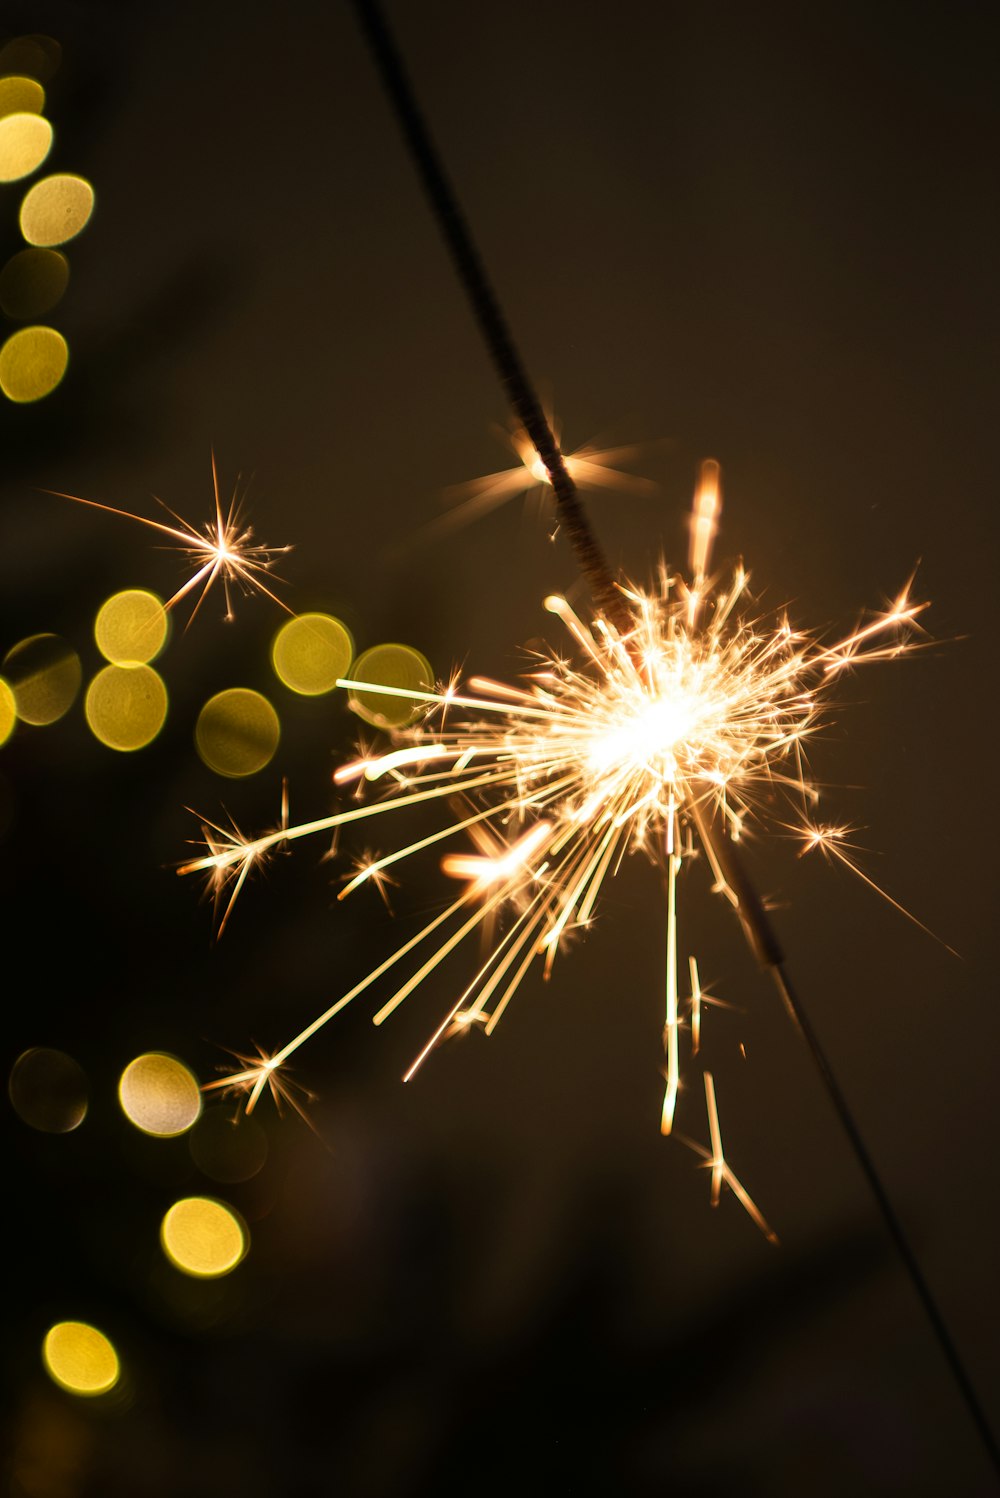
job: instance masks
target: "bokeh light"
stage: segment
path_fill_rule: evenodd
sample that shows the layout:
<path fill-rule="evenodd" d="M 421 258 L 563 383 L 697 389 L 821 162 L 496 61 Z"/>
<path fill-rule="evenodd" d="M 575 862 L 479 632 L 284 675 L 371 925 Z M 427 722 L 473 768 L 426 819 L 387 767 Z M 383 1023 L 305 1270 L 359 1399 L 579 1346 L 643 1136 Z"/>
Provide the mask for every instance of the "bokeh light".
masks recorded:
<path fill-rule="evenodd" d="M 0 119 L 0 182 L 14 182 L 31 174 L 44 162 L 51 149 L 53 138 L 52 125 L 38 113 L 19 112 L 7 114 Z"/>
<path fill-rule="evenodd" d="M 136 1057 L 125 1069 L 120 1079 L 118 1093 L 121 1107 L 132 1124 L 143 1132 L 160 1138 L 175 1137 L 191 1128 L 199 1118 L 202 1104 L 202 1095 L 196 1078 L 185 1064 L 171 1055 L 160 1052 L 149 1052 Z"/>
<path fill-rule="evenodd" d="M 96 738 L 108 747 L 121 752 L 132 752 L 147 746 L 157 735 L 165 722 L 168 704 L 167 689 L 162 679 L 152 667 L 144 665 L 129 667 L 107 665 L 92 679 L 85 698 L 85 713 L 88 724 Z"/>
<path fill-rule="evenodd" d="M 85 1074 L 78 1062 L 60 1050 L 44 1047 L 31 1047 L 18 1057 L 10 1072 L 8 1091 L 12 1105 L 22 1121 L 41 1132 L 59 1134 L 71 1132 L 83 1122 L 88 1108 L 88 1088 Z"/>
<path fill-rule="evenodd" d="M 0 677 L 0 745 L 4 744 L 10 736 L 16 725 L 17 715 L 15 695 L 10 685 L 4 678 Z"/>
<path fill-rule="evenodd" d="M 165 1214 L 161 1227 L 161 1243 L 168 1258 L 181 1271 L 197 1278 L 216 1278 L 231 1272 L 241 1261 L 249 1247 L 244 1225 L 232 1209 L 221 1202 L 205 1197 L 190 1197 L 179 1200 Z"/>
<path fill-rule="evenodd" d="M 168 617 L 161 600 L 153 593 L 140 589 L 128 589 L 113 595 L 100 608 L 95 623 L 95 637 L 98 647 L 107 660 L 116 666 L 133 666 L 150 663 L 160 652 L 166 640 L 168 628 Z"/>
<path fill-rule="evenodd" d="M 193 1161 L 202 1172 L 213 1180 L 227 1184 L 248 1181 L 261 1170 L 267 1158 L 268 1144 L 266 1132 L 253 1116 L 239 1115 L 229 1108 L 216 1106 L 205 1111 L 189 1135 L 188 1146 Z"/>
<path fill-rule="evenodd" d="M 30 244 L 40 246 L 54 246 L 65 242 L 79 234 L 88 222 L 94 207 L 94 192 L 88 180 L 74 174 L 56 174 L 44 178 L 30 188 L 26 194 L 20 210 L 20 227 L 25 240 Z"/>
<path fill-rule="evenodd" d="M 0 307 L 8 317 L 22 319 L 38 317 L 48 312 L 57 305 L 65 292 L 69 277 L 69 261 L 59 251 L 34 247 L 29 247 L 14 254 L 0 272 Z"/>
<path fill-rule="evenodd" d="M 79 656 L 59 637 L 50 633 L 42 633 L 26 638 L 8 651 L 2 662 L 3 672 L 13 690 L 18 719 L 36 726 L 48 725 L 62 717 L 72 704 L 80 687 L 82 672 Z"/>
<path fill-rule="evenodd" d="M 65 338 L 54 329 L 40 324 L 19 330 L 10 336 L 0 350 L 0 388 L 9 399 L 17 403 L 29 403 L 45 397 L 61 382 L 68 363 L 69 351 Z"/>
<path fill-rule="evenodd" d="M 50 1377 L 65 1390 L 78 1395 L 93 1396 L 105 1393 L 114 1387 L 120 1376 L 119 1358 L 111 1341 L 101 1332 L 89 1324 L 75 1321 L 63 1321 L 51 1327 L 43 1340 L 43 1360 Z"/>
<path fill-rule="evenodd" d="M 274 708 L 262 695 L 250 689 L 232 688 L 216 694 L 202 709 L 196 724 L 195 739 L 197 750 L 205 764 L 217 773 L 233 779 L 252 775 L 269 763 L 277 748 L 280 735 L 280 723 Z"/>
<path fill-rule="evenodd" d="M 372 647 L 362 653 L 350 668 L 350 678 L 403 690 L 431 691 L 434 685 L 434 677 L 429 662 L 418 650 L 404 644 L 388 643 Z M 399 697 L 351 689 L 349 706 L 368 723 L 381 728 L 401 727 L 415 720 L 424 709 L 424 705 Z"/>
<path fill-rule="evenodd" d="M 353 656 L 353 640 L 345 625 L 332 616 L 315 612 L 296 616 L 284 623 L 275 636 L 272 646 L 272 663 L 276 674 L 285 686 L 301 695 L 314 696 L 329 692 L 335 687 L 338 678 L 345 675 Z"/>
<path fill-rule="evenodd" d="M 40 114 L 44 108 L 45 98 L 44 88 L 33 78 L 15 75 L 0 77 L 0 118 L 19 113 L 29 113 Z"/>
<path fill-rule="evenodd" d="M 16 74 L 25 75 L 42 83 L 48 82 L 58 69 L 61 61 L 61 46 L 53 37 L 39 34 L 32 34 L 16 37 L 6 42 L 0 50 L 0 75 Z"/>

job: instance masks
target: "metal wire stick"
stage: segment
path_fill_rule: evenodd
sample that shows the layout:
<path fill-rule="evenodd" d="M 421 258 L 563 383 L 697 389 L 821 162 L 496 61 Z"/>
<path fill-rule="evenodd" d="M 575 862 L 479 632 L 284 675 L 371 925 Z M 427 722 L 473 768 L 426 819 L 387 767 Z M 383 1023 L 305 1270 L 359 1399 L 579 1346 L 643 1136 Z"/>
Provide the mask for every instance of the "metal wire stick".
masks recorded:
<path fill-rule="evenodd" d="M 633 620 L 585 514 L 577 488 L 568 471 L 551 428 L 523 364 L 469 228 L 417 102 L 399 52 L 380 8 L 373 0 L 354 0 L 354 9 L 376 61 L 386 91 L 473 314 L 514 414 L 536 449 L 552 484 L 558 516 L 599 610 L 624 636 L 631 632 Z"/>

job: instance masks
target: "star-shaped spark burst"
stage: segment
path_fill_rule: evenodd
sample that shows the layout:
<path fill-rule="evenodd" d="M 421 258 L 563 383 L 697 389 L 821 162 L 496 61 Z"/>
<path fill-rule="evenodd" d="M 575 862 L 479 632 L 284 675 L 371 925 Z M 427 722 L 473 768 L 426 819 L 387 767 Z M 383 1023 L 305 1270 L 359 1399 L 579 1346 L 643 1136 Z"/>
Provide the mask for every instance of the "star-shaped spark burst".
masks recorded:
<path fill-rule="evenodd" d="M 456 524 L 478 518 L 511 499 L 534 492 L 543 497 L 551 487 L 549 475 L 530 438 L 519 426 L 510 430 L 498 429 L 501 438 L 516 454 L 518 462 L 512 467 L 451 487 L 445 494 L 450 509 L 433 524 L 437 526 Z M 601 449 L 592 444 L 587 444 L 572 453 L 563 455 L 563 461 L 570 476 L 579 489 L 608 488 L 645 496 L 655 495 L 657 484 L 616 466 L 636 458 L 638 449 L 632 445 Z M 558 444 L 558 426 L 550 416 L 550 423 Z"/>
<path fill-rule="evenodd" d="M 865 872 L 856 856 L 861 850 L 860 845 L 850 840 L 859 829 L 852 824 L 819 824 L 805 817 L 800 825 L 788 828 L 801 843 L 799 857 L 818 850 L 828 863 L 838 862 L 848 869 L 898 911 L 938 942 L 952 955 L 957 956 L 957 952 L 939 937 Z"/>
<path fill-rule="evenodd" d="M 228 506 L 224 511 L 221 499 L 214 451 L 211 458 L 215 514 L 199 531 L 156 496 L 157 501 L 177 524 L 170 525 L 103 503 L 59 491 L 46 491 L 83 505 L 138 522 L 170 538 L 173 548 L 183 553 L 194 570 L 163 606 L 169 610 L 190 594 L 198 592 L 188 623 L 194 619 L 211 588 L 221 582 L 225 600 L 225 619 L 230 622 L 234 617 L 231 588 L 236 587 L 246 595 L 254 591 L 264 594 L 288 613 L 293 612 L 269 587 L 276 558 L 292 550 L 290 546 L 275 548 L 253 541 L 253 529 L 241 519 L 245 492 L 241 495 L 237 481 Z"/>
<path fill-rule="evenodd" d="M 265 1089 L 269 1091 L 280 1115 L 284 1103 L 290 1105 L 313 1128 L 305 1106 L 315 1100 L 315 1094 L 290 1078 L 286 1068 L 279 1069 L 279 1063 L 258 1046 L 254 1056 L 233 1050 L 229 1052 L 241 1065 L 241 1069 L 230 1071 L 217 1080 L 203 1085 L 202 1092 L 219 1091 L 222 1095 L 243 1099 L 246 1115 L 251 1114 Z"/>
<path fill-rule="evenodd" d="M 237 899 L 252 869 L 261 867 L 279 849 L 288 831 L 289 809 L 287 781 L 283 779 L 279 823 L 275 830 L 257 839 L 247 839 L 231 817 L 228 828 L 202 818 L 202 845 L 208 852 L 196 861 L 206 875 L 207 887 L 213 901 L 217 935 L 221 937 Z M 181 865 L 180 872 L 187 872 L 190 862 Z M 222 904 L 228 890 L 228 899 Z"/>
<path fill-rule="evenodd" d="M 388 913 L 393 914 L 389 893 L 390 888 L 399 887 L 399 880 L 385 872 L 385 860 L 367 849 L 363 854 L 354 858 L 352 872 L 344 876 L 345 887 L 338 895 L 338 899 L 342 899 L 363 883 L 370 883 L 377 891 Z"/>

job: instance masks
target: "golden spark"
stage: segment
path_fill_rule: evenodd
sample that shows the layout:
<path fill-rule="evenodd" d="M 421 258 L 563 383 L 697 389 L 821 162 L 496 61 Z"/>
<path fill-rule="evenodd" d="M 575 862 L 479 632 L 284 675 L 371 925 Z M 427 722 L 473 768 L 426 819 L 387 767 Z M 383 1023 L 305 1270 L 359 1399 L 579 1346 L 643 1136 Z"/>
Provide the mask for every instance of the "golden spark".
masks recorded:
<path fill-rule="evenodd" d="M 730 1167 L 724 1154 L 712 1073 L 705 1071 L 704 1081 L 711 1147 L 709 1151 L 698 1143 L 683 1136 L 678 1136 L 685 1145 L 701 1157 L 711 1172 L 711 1206 L 716 1207 L 720 1203 L 723 1186 L 731 1190 L 745 1210 L 768 1241 L 776 1245 L 779 1241 L 777 1235 L 768 1223 L 757 1205 Z"/>
<path fill-rule="evenodd" d="M 233 819 L 227 827 L 202 819 L 202 845 L 209 851 L 204 870 L 215 910 L 217 935 L 221 937 L 237 899 L 252 869 L 263 865 L 280 847 L 288 832 L 289 807 L 287 781 L 283 779 L 279 823 L 275 830 L 256 840 L 246 839 Z M 223 897 L 228 889 L 229 897 L 223 908 Z"/>
<path fill-rule="evenodd" d="M 789 828 L 802 842 L 799 857 L 817 850 L 829 862 L 838 861 L 897 910 L 940 944 L 955 957 L 958 953 L 866 873 L 861 867 L 855 853 L 860 851 L 859 845 L 848 840 L 859 829 L 849 824 L 818 824 L 804 817 L 801 826 Z"/>
<path fill-rule="evenodd" d="M 103 503 L 59 491 L 45 491 L 89 507 L 135 521 L 169 537 L 173 547 L 184 554 L 194 570 L 163 606 L 168 610 L 200 588 L 188 622 L 192 622 L 210 590 L 217 581 L 221 583 L 226 604 L 225 619 L 233 620 L 231 586 L 247 594 L 256 591 L 263 593 L 288 613 L 292 612 L 268 586 L 276 557 L 292 550 L 290 546 L 274 548 L 253 541 L 253 529 L 241 519 L 245 493 L 241 496 L 237 481 L 227 509 L 222 506 L 214 451 L 211 456 L 215 514 L 199 531 L 156 496 L 157 502 L 177 523 L 170 525 Z"/>
<path fill-rule="evenodd" d="M 244 1111 L 251 1114 L 265 1089 L 269 1090 L 280 1115 L 283 1103 L 291 1105 L 309 1125 L 314 1126 L 303 1106 L 315 1100 L 315 1095 L 288 1076 L 287 1069 L 279 1070 L 279 1063 L 257 1046 L 255 1056 L 235 1051 L 230 1052 L 243 1069 L 228 1072 L 218 1080 L 202 1085 L 202 1092 L 219 1091 L 223 1097 L 245 1098 Z"/>
<path fill-rule="evenodd" d="M 498 429 L 503 440 L 513 451 L 519 460 L 514 466 L 452 487 L 444 495 L 451 508 L 433 524 L 438 527 L 477 518 L 513 498 L 534 492 L 542 497 L 551 486 L 548 473 L 528 435 L 517 425 L 511 430 Z M 562 455 L 566 468 L 578 489 L 608 488 L 635 494 L 650 495 L 657 493 L 657 485 L 616 465 L 633 460 L 639 451 L 632 445 L 600 449 L 592 444 L 586 444 L 572 453 Z M 550 422 L 557 444 L 559 440 L 558 427 L 550 415 Z"/>

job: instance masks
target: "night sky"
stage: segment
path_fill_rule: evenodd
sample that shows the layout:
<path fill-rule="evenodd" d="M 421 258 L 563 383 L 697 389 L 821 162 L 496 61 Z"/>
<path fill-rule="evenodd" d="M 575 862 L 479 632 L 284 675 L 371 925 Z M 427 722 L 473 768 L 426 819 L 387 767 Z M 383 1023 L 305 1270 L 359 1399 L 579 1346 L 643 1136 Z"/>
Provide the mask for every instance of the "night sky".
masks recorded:
<path fill-rule="evenodd" d="M 87 1073 L 90 1111 L 71 1134 L 37 1132 L 7 1104 L 6 1486 L 18 1498 L 480 1494 L 992 1494 L 990 1466 L 806 1051 L 700 864 L 681 880 L 683 946 L 730 1009 L 707 1014 L 703 1060 L 714 1071 L 727 1158 L 782 1240 L 769 1245 L 729 1194 L 715 1212 L 696 1156 L 660 1135 L 664 912 L 660 872 L 631 857 L 547 985 L 531 974 L 493 1037 L 473 1033 L 441 1049 L 408 1087 L 399 1079 L 465 981 L 459 958 L 376 1031 L 364 998 L 295 1056 L 313 1127 L 262 1104 L 268 1162 L 250 1181 L 225 1187 L 198 1170 L 185 1139 L 154 1140 L 130 1127 L 115 1097 L 121 1068 L 144 1049 L 175 1053 L 208 1082 L 233 1048 L 277 1047 L 454 896 L 429 857 L 392 892 L 392 917 L 373 889 L 335 900 L 353 855 L 386 846 L 389 828 L 345 834 L 336 858 L 305 840 L 244 891 L 221 943 L 195 882 L 174 876 L 203 816 L 273 826 L 286 776 L 294 821 L 326 815 L 360 727 L 340 694 L 297 699 L 274 678 L 268 651 L 282 614 L 267 598 L 241 599 L 231 624 L 214 595 L 158 662 L 171 698 L 166 728 L 147 750 L 117 755 L 91 736 L 80 703 L 49 728 L 20 727 L 0 751 L 6 1074 L 28 1046 L 65 1050 Z M 651 493 L 596 492 L 587 509 L 614 566 L 640 582 L 687 551 L 685 520 L 701 459 L 723 464 L 722 561 L 744 557 L 761 603 L 831 636 L 895 594 L 916 566 L 926 649 L 849 677 L 810 756 L 829 820 L 857 825 L 865 870 L 941 939 L 929 937 L 859 881 L 774 834 L 753 840 L 747 859 L 769 901 L 797 984 L 994 1427 L 1000 1428 L 996 1080 L 1000 1041 L 995 952 L 997 206 L 995 52 L 985 7 L 831 4 L 395 4 L 388 14 L 532 376 L 558 413 L 565 447 L 631 445 Z M 563 590 L 586 613 L 586 591 L 543 498 L 520 496 L 467 525 L 441 526 L 448 487 L 509 465 L 507 408 L 348 6 L 39 4 L 8 4 L 5 31 L 50 34 L 63 48 L 45 108 L 57 138 L 47 169 L 83 173 L 97 192 L 93 221 L 68 247 L 70 287 L 49 318 L 71 347 L 66 379 L 37 405 L 0 404 L 0 655 L 25 636 L 55 630 L 95 673 L 94 614 L 119 587 L 177 588 L 182 564 L 145 528 L 51 496 L 57 489 L 153 516 L 153 493 L 194 522 L 210 514 L 212 449 L 227 491 L 241 475 L 257 537 L 294 548 L 279 566 L 289 607 L 338 614 L 362 648 L 397 639 L 420 648 L 436 670 L 516 676 L 532 643 L 563 644 L 542 597 Z M 222 780 L 197 758 L 192 729 L 204 700 L 231 685 L 263 691 L 282 719 L 279 753 L 252 779 Z M 185 1279 L 162 1258 L 158 1224 L 172 1200 L 199 1193 L 229 1200 L 250 1226 L 250 1255 L 224 1280 Z M 92 1321 L 115 1341 L 126 1376 L 107 1400 L 74 1400 L 47 1379 L 38 1349 L 59 1319 Z M 19 249 L 17 183 L 0 187 L 0 257 Z M 698 1065 L 681 1100 L 681 1130 L 707 1138 Z"/>

